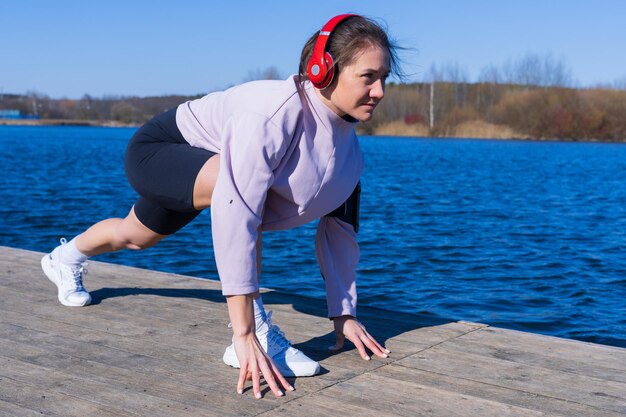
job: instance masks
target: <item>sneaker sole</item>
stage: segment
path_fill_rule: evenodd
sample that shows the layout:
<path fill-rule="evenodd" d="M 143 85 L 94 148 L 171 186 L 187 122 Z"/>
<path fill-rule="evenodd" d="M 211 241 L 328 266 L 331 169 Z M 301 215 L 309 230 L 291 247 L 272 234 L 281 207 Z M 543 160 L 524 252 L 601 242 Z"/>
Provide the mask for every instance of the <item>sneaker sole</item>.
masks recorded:
<path fill-rule="evenodd" d="M 46 276 L 57 288 L 57 297 L 60 303 L 65 306 L 70 307 L 80 307 L 88 305 L 91 302 L 87 302 L 80 304 L 73 304 L 63 299 L 59 293 L 59 284 L 60 278 L 57 274 L 53 267 L 51 266 L 51 262 L 47 253 L 41 260 L 41 266 L 43 271 Z"/>

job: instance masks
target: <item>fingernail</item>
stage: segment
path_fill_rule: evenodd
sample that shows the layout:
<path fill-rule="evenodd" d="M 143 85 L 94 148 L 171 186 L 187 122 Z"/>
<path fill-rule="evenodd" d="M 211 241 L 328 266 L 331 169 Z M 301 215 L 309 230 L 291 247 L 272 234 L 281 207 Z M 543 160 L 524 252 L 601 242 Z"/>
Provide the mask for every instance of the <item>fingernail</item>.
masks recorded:
<path fill-rule="evenodd" d="M 255 395 L 256 399 L 261 399 L 262 395 L 261 397 L 261 393 L 256 393 Z"/>
<path fill-rule="evenodd" d="M 237 391 L 238 394 L 243 394 L 243 390 L 242 388 L 238 388 Z"/>
<path fill-rule="evenodd" d="M 392 352 L 388 349 L 385 349 L 385 353 L 389 354 L 390 353 Z"/>
<path fill-rule="evenodd" d="M 290 386 L 288 387 L 290 391 L 295 391 L 295 388 L 292 386 Z"/>
<path fill-rule="evenodd" d="M 385 358 L 388 358 L 388 355 L 386 354 L 381 355 Z"/>
<path fill-rule="evenodd" d="M 279 392 L 279 396 L 281 397 L 285 395 L 284 392 L 280 391 Z"/>
<path fill-rule="evenodd" d="M 366 355 L 365 360 L 369 361 L 371 359 L 368 355 L 367 357 Z"/>

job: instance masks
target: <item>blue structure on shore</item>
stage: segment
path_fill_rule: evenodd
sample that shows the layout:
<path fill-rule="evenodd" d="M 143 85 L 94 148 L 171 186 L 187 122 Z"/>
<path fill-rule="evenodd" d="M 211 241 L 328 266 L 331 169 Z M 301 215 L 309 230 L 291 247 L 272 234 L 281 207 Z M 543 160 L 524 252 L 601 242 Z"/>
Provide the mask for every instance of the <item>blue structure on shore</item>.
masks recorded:
<path fill-rule="evenodd" d="M 39 119 L 39 115 L 21 114 L 20 110 L 14 109 L 0 109 L 0 119 Z"/>

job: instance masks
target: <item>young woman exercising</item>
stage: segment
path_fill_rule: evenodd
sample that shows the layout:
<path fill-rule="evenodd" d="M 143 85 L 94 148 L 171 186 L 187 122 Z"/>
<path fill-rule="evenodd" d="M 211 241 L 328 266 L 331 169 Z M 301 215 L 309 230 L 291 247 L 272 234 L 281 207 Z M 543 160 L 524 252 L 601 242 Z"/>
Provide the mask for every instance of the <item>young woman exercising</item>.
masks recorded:
<path fill-rule="evenodd" d="M 362 358 L 369 360 L 367 349 L 381 358 L 390 353 L 374 339 L 356 318 L 356 271 L 359 253 L 357 241 L 359 180 L 364 163 L 354 129 L 358 121 L 368 121 L 384 96 L 385 82 L 390 72 L 397 70 L 396 50 L 386 33 L 376 22 L 358 15 L 335 16 L 309 39 L 302 50 L 299 73 L 283 81 L 258 81 L 247 83 L 188 102 L 155 117 L 138 130 L 129 143 L 126 154 L 127 179 L 140 196 L 127 216 L 100 221 L 69 242 L 65 241 L 42 259 L 42 268 L 49 279 L 58 286 L 58 300 L 65 306 L 82 306 L 90 303 L 90 296 L 83 286 L 84 264 L 88 257 L 123 249 L 146 249 L 184 227 L 204 209 L 210 207 L 215 258 L 233 329 L 233 344 L 225 349 L 224 362 L 240 369 L 237 390 L 241 394 L 246 378 L 252 379 L 254 395 L 260 397 L 260 371 L 276 396 L 293 388 L 284 377 L 316 375 L 320 365 L 292 347 L 264 309 L 259 291 L 259 268 L 262 232 L 292 228 L 319 219 L 316 241 L 316 253 L 327 291 L 328 316 L 333 320 L 337 341 L 334 349 L 341 349 L 346 338 L 353 342 Z"/>

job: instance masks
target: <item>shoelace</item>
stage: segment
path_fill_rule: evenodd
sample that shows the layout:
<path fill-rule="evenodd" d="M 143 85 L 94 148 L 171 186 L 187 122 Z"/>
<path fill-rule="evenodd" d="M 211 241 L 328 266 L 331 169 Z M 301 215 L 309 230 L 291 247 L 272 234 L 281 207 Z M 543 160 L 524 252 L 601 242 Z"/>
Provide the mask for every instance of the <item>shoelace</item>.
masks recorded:
<path fill-rule="evenodd" d="M 268 346 L 269 342 L 274 343 L 282 348 L 285 348 L 291 346 L 291 340 L 287 339 L 284 333 L 277 324 L 273 324 L 271 319 L 272 315 L 272 310 L 267 315 L 266 323 L 268 326 L 267 339 L 268 337 Z"/>
<path fill-rule="evenodd" d="M 82 280 L 84 275 L 87 275 L 87 269 L 85 268 L 87 264 L 87 262 L 83 262 L 85 263 L 80 264 L 80 266 L 75 268 L 72 268 L 73 278 L 76 288 L 77 291 L 85 291 Z"/>
<path fill-rule="evenodd" d="M 87 271 L 86 267 L 88 263 L 84 262 L 77 266 L 71 266 L 71 270 L 74 282 L 77 291 L 86 291 L 83 285 L 83 275 L 87 275 Z M 60 241 L 61 245 L 63 246 L 67 244 L 67 240 L 65 238 L 61 238 Z"/>

